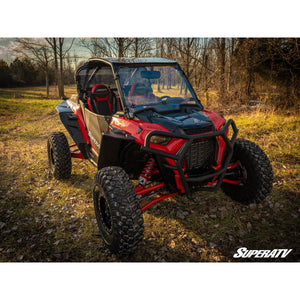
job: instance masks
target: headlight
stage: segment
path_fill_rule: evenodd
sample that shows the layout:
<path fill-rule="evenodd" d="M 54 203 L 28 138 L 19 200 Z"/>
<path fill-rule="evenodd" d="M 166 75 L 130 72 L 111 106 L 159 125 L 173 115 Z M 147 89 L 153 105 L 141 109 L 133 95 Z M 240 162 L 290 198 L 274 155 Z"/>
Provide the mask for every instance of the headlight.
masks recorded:
<path fill-rule="evenodd" d="M 162 145 L 166 145 L 171 141 L 171 137 L 162 136 L 156 135 L 155 135 L 150 138 L 150 142 L 153 143 Z"/>

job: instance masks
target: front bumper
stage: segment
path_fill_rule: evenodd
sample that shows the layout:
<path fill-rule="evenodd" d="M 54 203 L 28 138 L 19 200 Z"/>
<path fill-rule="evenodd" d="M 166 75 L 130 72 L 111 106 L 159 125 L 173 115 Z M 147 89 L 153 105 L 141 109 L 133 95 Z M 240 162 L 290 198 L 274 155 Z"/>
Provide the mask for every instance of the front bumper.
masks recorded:
<path fill-rule="evenodd" d="M 228 165 L 232 157 L 234 144 L 238 133 L 238 130 L 233 120 L 229 119 L 226 123 L 221 130 L 213 132 L 207 133 L 203 133 L 195 135 L 175 134 L 170 132 L 158 131 L 153 131 L 148 134 L 145 140 L 145 144 L 142 148 L 146 151 L 160 156 L 169 158 L 175 161 L 176 166 L 172 166 L 168 164 L 164 164 L 164 168 L 165 167 L 178 172 L 179 175 L 186 194 L 189 196 L 192 193 L 191 186 L 198 183 L 202 183 L 208 180 L 213 179 L 217 182 L 214 186 L 204 187 L 200 187 L 196 190 L 204 190 L 213 191 L 219 188 L 225 175 Z M 183 164 L 183 159 L 191 144 L 194 140 L 199 139 L 211 138 L 213 137 L 220 137 L 224 140 L 225 144 L 225 148 L 220 168 L 217 171 L 213 171 L 208 174 L 203 175 L 186 177 L 184 173 Z M 170 153 L 154 149 L 149 146 L 151 137 L 156 135 L 164 136 L 186 140 L 186 143 L 178 150 L 176 154 L 170 154 Z M 233 132 L 232 136 L 230 139 L 227 137 L 226 133 L 231 125 Z"/>

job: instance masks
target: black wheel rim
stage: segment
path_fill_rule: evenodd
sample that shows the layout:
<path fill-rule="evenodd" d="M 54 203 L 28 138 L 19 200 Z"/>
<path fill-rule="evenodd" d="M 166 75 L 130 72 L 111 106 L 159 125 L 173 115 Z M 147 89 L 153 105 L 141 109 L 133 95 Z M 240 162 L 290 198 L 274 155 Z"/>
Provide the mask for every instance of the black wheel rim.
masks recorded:
<path fill-rule="evenodd" d="M 242 182 L 242 184 L 245 184 L 247 182 L 248 176 L 247 169 L 245 168 L 246 167 L 240 164 L 240 174 L 242 175 L 240 175 Z"/>
<path fill-rule="evenodd" d="M 226 177 L 227 179 L 234 180 L 241 180 L 241 183 L 237 185 L 239 186 L 243 186 L 247 183 L 248 179 L 248 173 L 246 167 L 239 161 L 237 161 L 238 165 L 232 172 L 228 177 Z"/>
<path fill-rule="evenodd" d="M 55 163 L 53 149 L 49 143 L 48 146 L 48 153 L 49 165 L 52 171 L 54 168 Z"/>
<path fill-rule="evenodd" d="M 112 219 L 110 207 L 108 202 L 106 198 L 102 189 L 101 188 L 97 188 L 97 205 L 96 209 L 98 210 L 98 216 L 99 214 L 101 224 L 108 233 L 111 233 L 112 231 Z"/>

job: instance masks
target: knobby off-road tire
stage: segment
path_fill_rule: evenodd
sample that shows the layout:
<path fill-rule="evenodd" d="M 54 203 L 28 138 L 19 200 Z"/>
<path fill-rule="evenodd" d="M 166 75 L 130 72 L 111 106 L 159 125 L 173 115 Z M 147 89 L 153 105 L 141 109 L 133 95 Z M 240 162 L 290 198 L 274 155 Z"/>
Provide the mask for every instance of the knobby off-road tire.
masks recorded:
<path fill-rule="evenodd" d="M 99 229 L 103 239 L 113 253 L 117 254 L 120 257 L 128 256 L 136 250 L 139 244 L 143 240 L 144 230 L 144 226 L 141 206 L 137 197 L 134 186 L 129 177 L 123 169 L 119 167 L 105 167 L 97 172 L 94 179 L 93 197 L 95 213 Z"/>
<path fill-rule="evenodd" d="M 243 183 L 236 185 L 226 183 L 222 183 L 222 189 L 224 193 L 236 201 L 244 204 L 257 203 L 261 202 L 268 196 L 271 191 L 273 182 L 273 171 L 269 160 L 267 156 L 259 146 L 247 140 L 237 139 L 234 146 L 234 151 L 232 159 L 232 162 L 239 162 L 240 165 L 238 169 L 240 175 L 232 179 L 241 179 Z"/>
<path fill-rule="evenodd" d="M 49 137 L 47 142 L 47 146 L 49 165 L 51 174 L 57 179 L 65 179 L 70 178 L 71 174 L 72 165 L 71 160 L 71 155 L 70 150 L 67 139 L 64 133 L 60 132 L 53 132 Z"/>

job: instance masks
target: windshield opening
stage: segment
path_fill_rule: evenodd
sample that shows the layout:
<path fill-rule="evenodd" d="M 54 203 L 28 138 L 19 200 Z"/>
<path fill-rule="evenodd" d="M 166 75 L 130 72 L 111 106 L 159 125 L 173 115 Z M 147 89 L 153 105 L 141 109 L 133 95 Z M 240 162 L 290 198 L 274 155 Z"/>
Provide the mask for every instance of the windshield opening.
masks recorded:
<path fill-rule="evenodd" d="M 123 67 L 119 69 L 120 83 L 127 105 L 133 108 L 137 106 L 151 105 L 155 105 L 163 103 L 166 104 L 174 102 L 190 102 L 195 105 L 196 101 L 195 96 L 188 83 L 186 78 L 183 74 L 180 69 L 172 66 L 149 66 L 144 67 L 131 68 Z"/>

